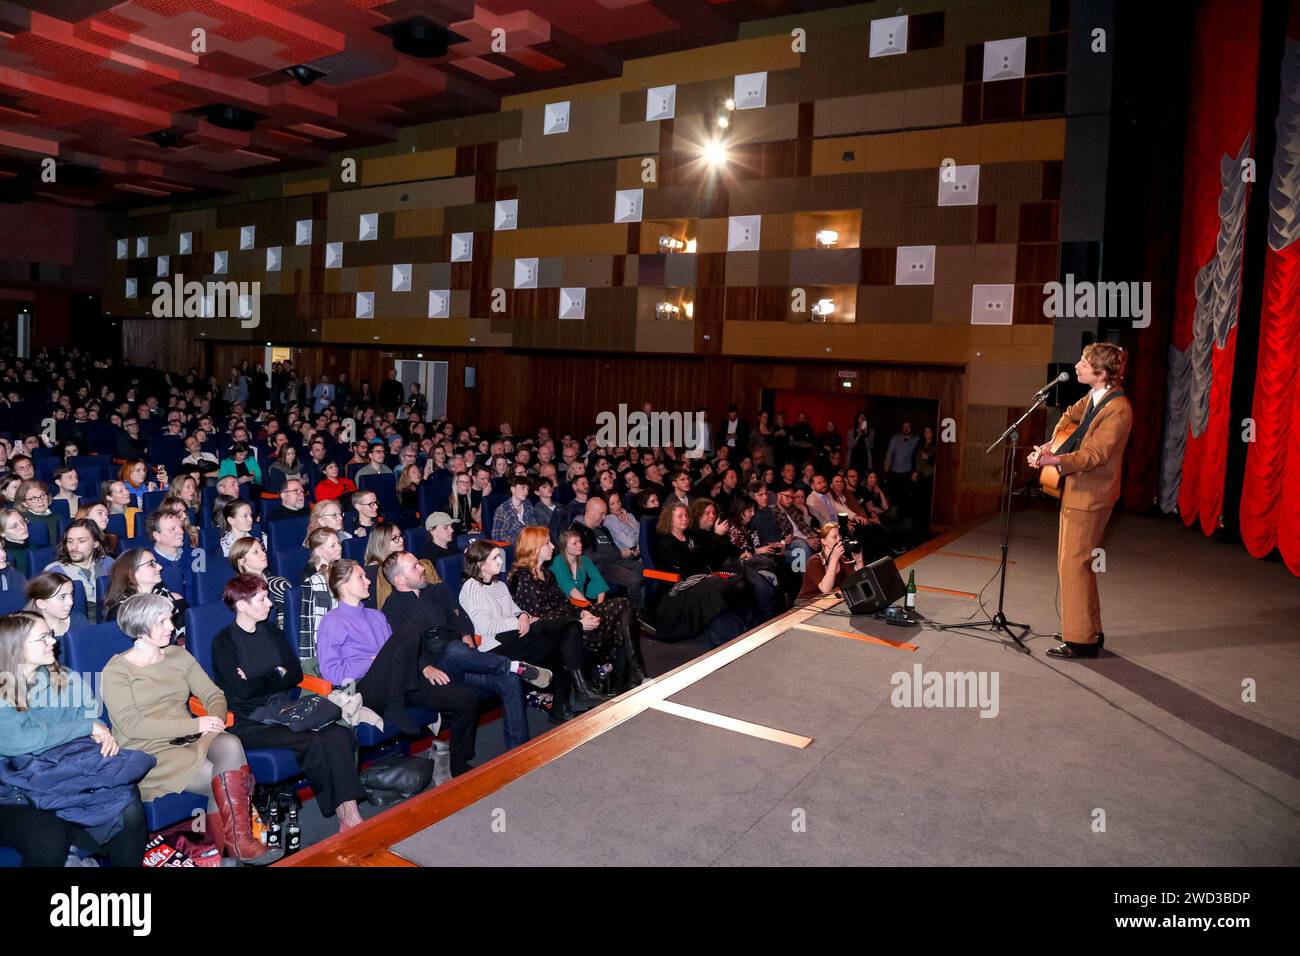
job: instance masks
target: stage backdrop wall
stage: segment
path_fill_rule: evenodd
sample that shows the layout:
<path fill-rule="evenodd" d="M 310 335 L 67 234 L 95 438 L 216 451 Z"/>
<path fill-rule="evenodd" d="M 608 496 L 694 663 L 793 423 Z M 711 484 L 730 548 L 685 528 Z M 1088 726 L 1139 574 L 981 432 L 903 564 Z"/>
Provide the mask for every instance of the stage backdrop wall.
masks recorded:
<path fill-rule="evenodd" d="M 557 391 L 571 409 L 645 400 L 578 356 L 666 356 L 667 363 L 757 362 L 775 369 L 826 362 L 829 377 L 846 364 L 896 377 L 900 367 L 952 369 L 943 406 L 958 423 L 952 492 L 957 512 L 997 498 L 998 476 L 966 453 L 1015 417 L 1046 378 L 1050 361 L 1075 361 L 1082 335 L 1096 332 L 1096 319 L 1075 320 L 1060 339 L 1043 309 L 1043 285 L 1060 277 L 1063 241 L 1096 248 L 1103 238 L 1112 44 L 1096 53 L 1093 31 L 1115 32 L 1111 2 L 1007 0 L 994 4 L 925 0 L 900 13 L 876 3 L 740 24 L 735 42 L 625 62 L 622 73 L 602 81 L 501 98 L 498 112 L 403 129 L 397 142 L 333 154 L 327 166 L 256 179 L 237 197 L 141 208 L 114 222 L 105 310 L 142 320 L 150 313 L 162 255 L 170 277 L 260 283 L 260 322 L 252 329 L 231 318 L 200 321 L 201 338 L 256 350 L 266 342 L 330 351 L 341 348 L 467 352 L 503 350 L 492 362 L 510 368 L 509 352 L 552 353 L 559 374 L 504 400 L 480 387 L 461 406 L 486 416 L 502 402 L 530 416 Z M 729 96 L 738 100 L 724 139 L 731 159 L 718 171 L 701 157 L 717 130 L 715 113 Z M 752 418 L 760 387 L 790 387 L 703 372 L 705 394 L 716 398 L 745 381 L 744 413 Z M 673 86 L 676 104 L 664 118 L 648 113 L 648 89 Z M 547 106 L 569 104 L 567 132 L 545 131 Z M 891 47 L 879 21 L 900 16 L 907 43 Z M 661 236 L 691 241 L 695 251 L 660 255 Z M 808 309 L 822 298 L 834 301 L 834 313 L 816 322 Z M 818 248 L 821 229 L 838 233 L 834 247 Z M 682 307 L 669 319 L 655 309 L 660 303 Z M 346 160 L 356 161 L 355 182 L 343 177 Z"/>

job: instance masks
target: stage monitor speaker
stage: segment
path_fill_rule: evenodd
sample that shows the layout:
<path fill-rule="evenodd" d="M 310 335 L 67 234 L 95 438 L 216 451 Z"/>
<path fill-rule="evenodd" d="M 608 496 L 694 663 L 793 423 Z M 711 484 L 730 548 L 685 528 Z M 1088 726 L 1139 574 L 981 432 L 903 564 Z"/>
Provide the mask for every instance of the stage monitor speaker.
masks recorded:
<path fill-rule="evenodd" d="M 869 614 L 882 610 L 904 596 L 906 587 L 891 557 L 885 556 L 871 563 L 845 580 L 841 589 L 843 598 L 852 614 Z"/>

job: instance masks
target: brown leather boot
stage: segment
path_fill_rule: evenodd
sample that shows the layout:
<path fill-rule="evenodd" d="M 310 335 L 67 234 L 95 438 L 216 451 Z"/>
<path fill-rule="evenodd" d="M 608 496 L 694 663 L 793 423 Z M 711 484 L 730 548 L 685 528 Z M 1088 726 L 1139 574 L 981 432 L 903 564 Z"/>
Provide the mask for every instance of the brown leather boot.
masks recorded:
<path fill-rule="evenodd" d="M 253 788 L 253 779 L 249 768 L 245 766 L 236 771 L 229 771 L 212 778 L 213 795 L 220 815 L 226 851 L 242 863 L 253 865 L 264 865 L 275 862 L 283 855 L 283 848 L 268 849 L 253 835 L 251 813 L 251 799 Z"/>

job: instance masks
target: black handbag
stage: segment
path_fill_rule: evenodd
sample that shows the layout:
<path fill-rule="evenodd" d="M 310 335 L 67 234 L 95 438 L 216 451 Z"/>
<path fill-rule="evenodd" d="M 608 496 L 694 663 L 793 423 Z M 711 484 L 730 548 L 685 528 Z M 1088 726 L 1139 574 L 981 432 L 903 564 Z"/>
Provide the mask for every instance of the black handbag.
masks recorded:
<path fill-rule="evenodd" d="M 286 693 L 272 695 L 267 703 L 260 706 L 252 712 L 249 718 L 262 723 L 284 725 L 296 732 L 317 731 L 342 719 L 342 709 L 327 697 L 311 695 L 294 700 Z"/>
<path fill-rule="evenodd" d="M 367 793 L 367 799 L 372 805 L 386 806 L 408 798 L 424 790 L 432 780 L 434 769 L 432 761 L 416 757 L 396 755 L 377 760 L 361 772 L 360 781 Z"/>

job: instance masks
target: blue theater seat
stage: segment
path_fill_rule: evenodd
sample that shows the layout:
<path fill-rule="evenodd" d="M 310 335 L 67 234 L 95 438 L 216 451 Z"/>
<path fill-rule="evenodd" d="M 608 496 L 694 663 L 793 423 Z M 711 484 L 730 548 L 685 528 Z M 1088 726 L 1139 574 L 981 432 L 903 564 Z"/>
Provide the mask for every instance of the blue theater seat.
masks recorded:
<path fill-rule="evenodd" d="M 354 537 L 342 543 L 342 553 L 344 558 L 357 561 L 363 561 L 369 538 L 358 538 Z"/>
<path fill-rule="evenodd" d="M 269 572 L 286 578 L 292 582 L 297 583 L 309 557 L 308 549 L 300 545 L 286 549 L 271 551 Z"/>
<path fill-rule="evenodd" d="M 49 530 L 45 524 L 38 522 L 29 522 L 29 540 L 32 547 L 48 547 L 53 543 L 50 541 Z"/>
<path fill-rule="evenodd" d="M 265 527 L 267 538 L 268 553 L 302 546 L 310 520 L 309 516 L 305 516 L 266 522 Z"/>
<path fill-rule="evenodd" d="M 404 547 L 418 558 L 423 559 L 432 558 L 432 539 L 422 524 L 408 529 L 404 533 Z"/>
<path fill-rule="evenodd" d="M 228 561 L 218 553 L 208 555 L 208 568 L 204 573 L 192 575 L 194 603 L 199 606 L 222 601 L 223 588 L 235 575 L 235 571 Z"/>
<path fill-rule="evenodd" d="M 70 630 L 61 641 L 60 657 L 70 669 L 84 673 L 100 673 L 111 657 L 130 648 L 133 643 L 114 622 Z M 154 831 L 192 817 L 195 810 L 203 810 L 207 804 L 206 799 L 198 795 L 182 793 L 167 795 L 144 804 L 147 826 Z M 107 725 L 112 723 L 105 712 L 102 718 Z"/>
<path fill-rule="evenodd" d="M 234 615 L 224 603 L 218 602 L 191 607 L 186 611 L 187 648 L 208 675 L 212 675 L 212 643 L 217 634 L 234 621 Z M 294 752 L 284 748 L 248 748 L 246 752 L 253 775 L 260 784 L 274 784 L 300 776 L 302 771 Z"/>

